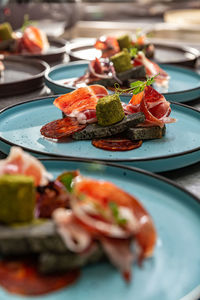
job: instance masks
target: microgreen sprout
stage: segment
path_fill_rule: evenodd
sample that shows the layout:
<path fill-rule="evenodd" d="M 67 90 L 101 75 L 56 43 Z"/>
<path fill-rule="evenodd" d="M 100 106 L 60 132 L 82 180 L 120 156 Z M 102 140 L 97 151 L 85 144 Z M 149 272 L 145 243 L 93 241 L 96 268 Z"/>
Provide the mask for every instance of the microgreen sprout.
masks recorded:
<path fill-rule="evenodd" d="M 24 17 L 24 21 L 22 26 L 21 29 L 22 33 L 28 26 L 33 25 L 34 25 L 38 22 L 34 21 L 33 21 L 29 19 L 29 15 L 27 14 L 25 14 Z"/>
<path fill-rule="evenodd" d="M 109 202 L 109 206 L 110 208 L 115 221 L 116 221 L 117 224 L 121 226 L 126 225 L 127 221 L 127 219 L 123 218 L 120 217 L 119 209 L 117 204 L 114 202 Z"/>
<path fill-rule="evenodd" d="M 137 81 L 133 82 L 130 84 L 130 88 L 126 89 L 123 89 L 119 87 L 121 86 L 117 83 L 114 84 L 115 89 L 115 93 L 120 95 L 121 94 L 126 93 L 130 93 L 135 95 L 141 92 L 146 88 L 144 87 L 151 85 L 155 80 L 155 78 L 160 74 L 158 74 L 152 77 L 147 77 L 147 80 L 145 81 Z"/>

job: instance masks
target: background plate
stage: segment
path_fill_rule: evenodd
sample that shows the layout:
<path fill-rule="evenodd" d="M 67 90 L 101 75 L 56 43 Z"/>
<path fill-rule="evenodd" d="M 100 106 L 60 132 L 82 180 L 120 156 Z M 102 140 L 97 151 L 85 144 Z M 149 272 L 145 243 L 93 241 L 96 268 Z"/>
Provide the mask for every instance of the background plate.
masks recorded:
<path fill-rule="evenodd" d="M 122 152 L 105 151 L 92 146 L 91 141 L 81 141 L 59 142 L 44 138 L 40 133 L 40 128 L 45 124 L 51 121 L 61 118 L 61 111 L 52 104 L 55 97 L 48 97 L 37 100 L 19 104 L 4 110 L 0 114 L 0 137 L 1 141 L 0 150 L 5 153 L 9 152 L 10 145 L 18 145 L 29 151 L 38 154 L 58 156 L 64 156 L 68 158 L 84 158 L 92 160 L 108 161 L 132 166 L 136 166 L 145 169 L 158 172 L 175 169 L 192 164 L 200 160 L 200 148 L 199 129 L 200 111 L 195 110 L 180 104 L 172 104 L 172 112 L 171 116 L 177 119 L 176 123 L 167 125 L 167 130 L 166 134 L 162 139 L 145 141 L 141 147 L 134 150 Z M 128 97 L 121 97 L 121 101 L 127 101 Z"/>
<path fill-rule="evenodd" d="M 200 274 L 199 263 L 199 251 L 200 245 L 199 234 L 200 220 L 199 216 L 200 212 L 200 207 L 199 203 L 192 195 L 188 193 L 162 178 L 146 172 L 135 169 L 131 170 L 130 169 L 113 166 L 99 165 L 77 161 L 52 160 L 42 161 L 47 168 L 55 177 L 65 170 L 79 169 L 83 175 L 111 181 L 131 194 L 134 194 L 148 210 L 154 220 L 158 235 L 157 243 L 153 257 L 144 261 L 142 268 L 139 268 L 135 263 L 133 266 L 133 276 L 131 282 L 127 285 L 123 280 L 119 272 L 108 263 L 104 262 L 94 264 L 84 268 L 78 281 L 73 285 L 61 290 L 42 297 L 28 297 L 12 295 L 1 289 L 0 294 L 0 300 L 22 300 L 32 299 L 51 300 L 55 299 L 60 300 L 64 300 L 68 299 L 73 300 L 109 300 L 111 299 L 120 300 L 124 299 L 129 300 L 179 300 L 196 287 L 199 283 Z"/>
<path fill-rule="evenodd" d="M 187 66 L 194 67 L 199 56 L 199 51 L 196 49 L 191 47 L 177 46 L 167 45 L 159 43 L 153 43 L 155 47 L 155 53 L 154 58 L 153 60 L 157 63 L 163 63 L 181 65 Z M 68 53 L 72 61 L 73 60 L 93 60 L 97 57 L 100 58 L 102 53 L 101 50 L 96 50 L 98 49 L 94 48 L 94 43 L 87 43 L 87 40 L 85 45 L 79 45 L 76 43 L 72 44 Z"/>
<path fill-rule="evenodd" d="M 168 91 L 163 93 L 162 93 L 168 101 L 185 102 L 190 101 L 200 97 L 200 75 L 193 71 L 182 67 L 177 67 L 177 66 L 161 64 L 160 66 L 169 74 L 170 78 Z M 55 67 L 51 68 L 51 70 L 46 72 L 45 77 L 46 84 L 55 94 L 60 93 L 66 93 L 75 89 L 64 84 L 65 80 L 69 78 L 80 77 L 84 74 L 88 66 L 88 62 L 82 61 L 78 61 L 76 62 L 72 62 L 68 64 L 62 64 Z"/>
<path fill-rule="evenodd" d="M 48 35 L 48 39 L 50 47 L 49 48 L 46 53 L 40 54 L 31 54 L 15 55 L 8 55 L 11 57 L 15 56 L 16 57 L 34 58 L 42 60 L 52 65 L 57 63 L 62 63 L 64 59 L 67 55 L 66 50 L 66 41 L 60 38 L 53 37 L 49 37 Z"/>
<path fill-rule="evenodd" d="M 46 70 L 50 67 L 44 62 L 40 60 L 36 60 L 28 59 L 20 57 L 5 57 L 3 61 L 5 68 L 3 79 L 0 83 L 0 96 L 12 96 L 20 94 L 27 93 L 31 92 L 44 86 L 44 74 Z"/>

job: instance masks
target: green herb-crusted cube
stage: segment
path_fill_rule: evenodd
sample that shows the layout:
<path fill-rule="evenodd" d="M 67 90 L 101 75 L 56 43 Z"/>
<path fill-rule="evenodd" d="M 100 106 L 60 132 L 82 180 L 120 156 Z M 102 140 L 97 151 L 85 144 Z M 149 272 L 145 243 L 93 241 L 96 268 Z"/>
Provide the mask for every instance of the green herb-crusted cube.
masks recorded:
<path fill-rule="evenodd" d="M 127 49 L 122 49 L 124 50 L 120 52 L 111 57 L 110 59 L 113 63 L 116 73 L 118 73 L 126 71 L 134 67 L 133 66 L 131 63 L 131 58 L 129 53 Z"/>
<path fill-rule="evenodd" d="M 131 37 L 130 39 L 129 35 L 124 35 L 117 38 L 117 40 L 121 51 L 122 50 L 125 48 L 129 49 L 131 46 Z"/>
<path fill-rule="evenodd" d="M 34 215 L 35 199 L 35 190 L 33 178 L 22 175 L 4 175 L 0 177 L 0 222 L 8 224 L 16 222 L 28 222 L 32 220 Z"/>
<path fill-rule="evenodd" d="M 1 24 L 0 27 L 0 40 L 7 40 L 12 39 L 12 28 L 10 24 L 6 22 L 6 23 Z"/>
<path fill-rule="evenodd" d="M 109 95 L 99 99 L 96 108 L 96 112 L 98 124 L 102 126 L 106 126 L 117 123 L 123 119 L 125 115 L 122 107 L 120 99 L 118 95 L 114 94 L 115 95 Z"/>

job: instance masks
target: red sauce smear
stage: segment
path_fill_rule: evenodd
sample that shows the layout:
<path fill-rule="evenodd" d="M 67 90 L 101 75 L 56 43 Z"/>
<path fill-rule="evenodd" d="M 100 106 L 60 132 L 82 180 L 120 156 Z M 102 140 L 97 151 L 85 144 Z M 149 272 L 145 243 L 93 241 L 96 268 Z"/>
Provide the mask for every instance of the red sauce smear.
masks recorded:
<path fill-rule="evenodd" d="M 79 276 L 80 272 L 76 270 L 61 274 L 57 275 L 43 275 L 38 272 L 35 265 L 33 261 L 32 262 L 28 261 L 8 260 L 0 261 L 0 285 L 4 288 L 11 293 L 22 295 L 26 295 L 33 296 L 45 294 L 59 289 L 65 287 L 74 283 Z"/>

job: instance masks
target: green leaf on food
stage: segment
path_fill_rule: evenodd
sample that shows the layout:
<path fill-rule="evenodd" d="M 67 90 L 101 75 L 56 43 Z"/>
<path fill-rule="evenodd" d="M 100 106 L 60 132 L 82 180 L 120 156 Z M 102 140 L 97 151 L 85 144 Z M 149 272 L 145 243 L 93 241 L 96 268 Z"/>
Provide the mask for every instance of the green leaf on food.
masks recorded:
<path fill-rule="evenodd" d="M 111 210 L 113 216 L 117 224 L 121 226 L 125 225 L 127 223 L 127 219 L 123 218 L 120 217 L 119 209 L 117 204 L 114 202 L 109 202 L 109 206 Z"/>
<path fill-rule="evenodd" d="M 130 55 L 132 58 L 136 56 L 138 52 L 138 48 L 134 47 L 131 47 L 129 51 L 130 51 Z"/>
<path fill-rule="evenodd" d="M 38 23 L 35 21 L 33 21 L 29 19 L 29 15 L 27 14 L 25 14 L 24 17 L 24 21 L 22 26 L 21 29 L 22 33 L 28 26 L 35 25 Z"/>
<path fill-rule="evenodd" d="M 71 193 L 73 190 L 73 179 L 80 174 L 79 173 L 78 171 L 68 171 L 70 172 L 65 172 L 58 176 L 57 180 L 58 180 L 64 185 L 67 190 L 67 191 Z"/>
<path fill-rule="evenodd" d="M 123 89 L 119 87 L 121 86 L 117 83 L 114 84 L 115 89 L 115 93 L 119 95 L 125 93 L 137 94 L 141 92 L 145 89 L 145 87 L 150 85 L 154 83 L 155 79 L 159 74 L 154 75 L 156 76 L 151 77 L 147 77 L 147 80 L 145 81 L 137 81 L 133 82 L 130 84 L 130 88 L 127 89 Z"/>

